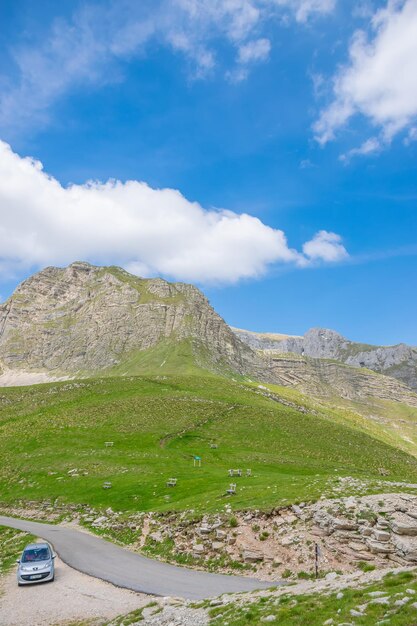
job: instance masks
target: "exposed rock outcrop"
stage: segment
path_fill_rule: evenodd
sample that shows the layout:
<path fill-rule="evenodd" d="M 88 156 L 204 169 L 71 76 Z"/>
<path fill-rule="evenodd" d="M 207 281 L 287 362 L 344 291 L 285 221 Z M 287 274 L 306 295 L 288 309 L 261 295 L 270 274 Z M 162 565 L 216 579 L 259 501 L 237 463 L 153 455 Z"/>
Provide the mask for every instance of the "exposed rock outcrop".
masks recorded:
<path fill-rule="evenodd" d="M 294 354 L 282 354 L 271 351 L 265 351 L 270 360 L 270 369 L 274 380 L 280 385 L 295 387 L 304 393 L 319 397 L 332 399 L 338 397 L 348 400 L 365 400 L 369 398 L 402 402 L 417 407 L 417 394 L 401 382 L 393 378 L 359 368 L 351 367 L 331 360 L 316 358 L 312 358 Z"/>
<path fill-rule="evenodd" d="M 333 330 L 318 328 L 313 328 L 302 337 L 268 333 L 256 333 L 239 329 L 233 329 L 236 335 L 244 342 L 253 349 L 265 352 L 272 351 L 283 354 L 290 353 L 317 359 L 332 359 L 356 367 L 363 367 L 398 379 L 413 389 L 417 390 L 417 348 L 403 344 L 392 346 L 375 346 L 353 342 Z"/>
<path fill-rule="evenodd" d="M 119 267 L 96 267 L 84 262 L 76 262 L 65 268 L 49 267 L 23 282 L 7 302 L 0 306 L 0 384 L 9 384 L 15 380 L 38 381 L 68 376 L 107 373 L 122 374 L 142 372 L 174 373 L 199 368 L 219 373 L 244 375 L 256 380 L 297 387 L 302 391 L 320 397 L 337 396 L 351 400 L 362 400 L 368 397 L 398 401 L 417 407 L 417 395 L 397 380 L 359 368 L 324 359 L 325 355 L 334 359 L 348 351 L 349 342 L 333 331 L 312 330 L 304 337 L 269 337 L 267 345 L 274 348 L 259 350 L 259 340 L 250 332 L 244 336 L 232 330 L 214 310 L 200 290 L 189 284 L 168 282 L 159 278 L 143 279 L 132 275 Z"/>
<path fill-rule="evenodd" d="M 77 262 L 64 269 L 49 267 L 23 282 L 8 301 L 0 307 L 0 362 L 5 370 L 16 370 L 58 372 L 95 372 L 118 366 L 136 354 L 155 347 L 165 340 L 188 341 L 198 364 L 209 369 L 229 368 L 242 374 L 261 364 L 250 349 L 237 338 L 199 290 L 191 285 L 180 283 L 173 284 L 161 279 L 141 279 L 115 267 L 96 267 L 87 263 Z"/>

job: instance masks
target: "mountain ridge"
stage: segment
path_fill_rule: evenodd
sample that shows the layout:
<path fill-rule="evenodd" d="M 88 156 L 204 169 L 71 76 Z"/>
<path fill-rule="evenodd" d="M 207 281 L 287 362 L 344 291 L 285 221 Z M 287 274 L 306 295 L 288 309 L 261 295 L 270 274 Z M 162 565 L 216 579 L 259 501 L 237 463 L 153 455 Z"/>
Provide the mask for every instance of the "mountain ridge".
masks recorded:
<path fill-rule="evenodd" d="M 351 366 L 365 368 L 396 378 L 411 388 L 417 391 L 417 347 L 401 343 L 391 346 L 377 346 L 351 341 L 336 331 L 319 327 L 313 328 L 306 332 L 304 336 L 295 336 L 272 333 L 259 333 L 231 327 L 234 333 L 245 343 L 254 349 L 270 355 L 274 353 L 279 354 L 291 353 L 313 358 L 326 359 L 332 359 Z"/>
<path fill-rule="evenodd" d="M 22 282 L 8 300 L 0 306 L 0 384 L 12 380 L 14 372 L 30 382 L 32 375 L 42 376 L 39 382 L 45 382 L 44 375 L 48 374 L 52 379 L 82 377 L 157 373 L 162 375 L 202 373 L 244 378 L 248 380 L 293 387 L 313 396 L 331 398 L 335 395 L 348 401 L 367 402 L 369 398 L 399 402 L 417 407 L 417 395 L 402 381 L 341 361 L 340 353 L 349 348 L 346 340 L 333 331 L 314 330 L 302 337 L 260 335 L 230 328 L 199 289 L 186 283 L 172 283 L 160 278 L 139 278 L 116 266 L 102 267 L 78 261 L 64 268 L 48 267 Z"/>

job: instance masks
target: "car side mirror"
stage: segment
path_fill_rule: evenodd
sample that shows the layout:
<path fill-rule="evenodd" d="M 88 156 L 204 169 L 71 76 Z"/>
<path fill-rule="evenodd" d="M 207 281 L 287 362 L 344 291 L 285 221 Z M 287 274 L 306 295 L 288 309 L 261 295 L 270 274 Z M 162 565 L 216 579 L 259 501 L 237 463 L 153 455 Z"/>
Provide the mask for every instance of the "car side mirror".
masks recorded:
<path fill-rule="evenodd" d="M 55 559 L 57 555 L 55 554 L 53 554 L 52 557 L 52 559 Z"/>
<path fill-rule="evenodd" d="M 16 562 L 18 564 L 20 564 L 20 559 L 17 559 Z"/>

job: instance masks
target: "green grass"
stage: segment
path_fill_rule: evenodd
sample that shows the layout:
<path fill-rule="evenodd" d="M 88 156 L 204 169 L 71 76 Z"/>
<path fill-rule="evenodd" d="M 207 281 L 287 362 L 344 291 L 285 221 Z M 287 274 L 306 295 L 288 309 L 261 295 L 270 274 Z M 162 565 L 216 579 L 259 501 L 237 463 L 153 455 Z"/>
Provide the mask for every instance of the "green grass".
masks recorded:
<path fill-rule="evenodd" d="M 417 483 L 417 459 L 384 440 L 374 424 L 369 432 L 354 420 L 333 410 L 316 414 L 306 414 L 262 396 L 248 385 L 213 376 L 165 376 L 125 377 L 83 380 L 21 388 L 3 389 L 0 394 L 0 499 L 6 506 L 20 501 L 59 500 L 64 503 L 86 504 L 99 508 L 111 507 L 121 511 L 159 511 L 193 509 L 196 514 L 223 509 L 226 502 L 238 509 L 255 507 L 265 509 L 292 502 L 315 499 L 328 492 L 336 477 L 348 475 L 365 480 L 380 480 L 378 469 L 382 464 L 390 471 L 389 479 Z M 224 496 L 230 480 L 226 470 L 237 467 L 252 469 L 252 477 L 237 478 L 237 494 L 231 498 Z M 200 455 L 203 460 L 201 469 L 193 467 L 193 455 Z M 175 488 L 166 488 L 166 480 L 175 476 L 179 481 Z M 102 486 L 105 481 L 112 482 L 112 489 L 105 490 Z M 72 477 L 67 472 L 77 468 L 79 477 Z M 114 441 L 114 447 L 105 448 L 104 441 Z M 218 443 L 218 449 L 210 449 L 210 442 Z"/>
<path fill-rule="evenodd" d="M 417 455 L 417 424 L 417 408 L 402 403 L 369 397 L 361 402 L 339 398 L 337 395 L 326 400 L 306 396 L 296 389 L 271 384 L 265 385 L 268 389 L 284 399 L 307 408 L 320 415 L 363 431 L 370 435 L 413 455 Z M 257 383 L 253 383 L 253 387 L 257 388 Z"/>
<path fill-rule="evenodd" d="M 295 596 L 285 595 L 278 598 L 272 594 L 260 598 L 254 602 L 245 602 L 243 596 L 239 603 L 235 601 L 211 610 L 210 626 L 244 626 L 260 626 L 264 624 L 263 618 L 272 615 L 276 618 L 273 623 L 283 626 L 321 626 L 328 620 L 333 618 L 335 624 L 354 624 L 358 626 L 374 626 L 380 622 L 395 626 L 415 626 L 417 622 L 417 609 L 411 606 L 417 601 L 417 579 L 415 570 L 394 575 L 389 574 L 380 582 L 358 589 L 344 589 L 342 598 L 338 599 L 336 593 L 327 595 L 323 593 Z M 372 603 L 373 596 L 367 595 L 375 591 L 386 593 L 388 605 Z M 395 605 L 396 601 L 407 596 L 410 601 L 404 606 Z M 351 610 L 363 612 L 363 616 L 352 616 Z M 413 595 L 406 590 L 414 591 Z M 382 622 L 385 618 L 389 621 Z"/>
<path fill-rule="evenodd" d="M 15 529 L 0 526 L 0 576 L 11 570 L 15 565 L 17 560 L 20 556 L 25 546 L 35 540 L 33 536 Z"/>

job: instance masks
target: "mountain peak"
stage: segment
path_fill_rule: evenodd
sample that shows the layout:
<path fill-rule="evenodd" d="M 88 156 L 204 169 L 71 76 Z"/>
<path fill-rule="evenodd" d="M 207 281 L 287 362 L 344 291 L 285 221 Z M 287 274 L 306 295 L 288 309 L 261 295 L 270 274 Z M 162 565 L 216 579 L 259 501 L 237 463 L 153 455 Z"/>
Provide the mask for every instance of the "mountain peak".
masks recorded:
<path fill-rule="evenodd" d="M 160 349 L 161 345 L 175 344 L 173 354 L 181 342 L 187 344 L 192 363 L 215 370 L 226 368 L 242 373 L 245 368 L 242 360 L 250 350 L 238 340 L 220 316 L 213 310 L 205 296 L 195 286 L 182 283 L 172 283 L 160 278 L 139 278 L 116 266 L 100 267 L 81 261 L 77 261 L 64 268 L 47 267 L 22 283 L 8 301 L 0 307 L 0 358 L 5 368 L 35 371 L 91 373 L 123 366 L 124 362 L 140 362 L 146 351 Z"/>

